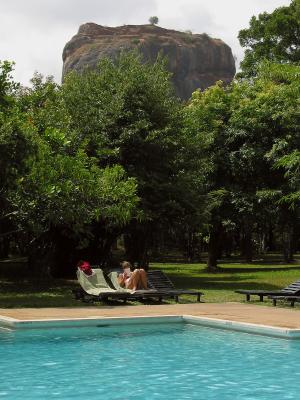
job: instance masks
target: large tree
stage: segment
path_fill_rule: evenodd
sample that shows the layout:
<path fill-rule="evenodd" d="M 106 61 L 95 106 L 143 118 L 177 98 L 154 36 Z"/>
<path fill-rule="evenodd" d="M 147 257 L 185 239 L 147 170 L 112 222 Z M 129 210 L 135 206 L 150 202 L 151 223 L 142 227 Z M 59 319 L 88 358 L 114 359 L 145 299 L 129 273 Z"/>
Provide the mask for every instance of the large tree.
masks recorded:
<path fill-rule="evenodd" d="M 280 63 L 300 63 L 300 0 L 292 0 L 289 6 L 280 7 L 276 9 L 271 13 L 264 12 L 257 17 L 253 16 L 250 21 L 249 28 L 241 30 L 238 35 L 241 46 L 245 48 L 245 57 L 241 63 L 242 75 L 250 77 L 256 75 L 259 64 L 264 60 Z"/>
<path fill-rule="evenodd" d="M 230 88 L 225 88 L 220 81 L 216 85 L 203 92 L 198 91 L 194 93 L 190 103 L 186 108 L 186 126 L 195 142 L 194 147 L 198 149 L 197 162 L 197 173 L 201 180 L 202 192 L 206 194 L 205 198 L 206 209 L 210 216 L 207 221 L 207 233 L 209 238 L 208 247 L 208 270 L 215 270 L 223 236 L 223 221 L 225 221 L 230 213 L 230 205 L 228 201 L 229 194 L 228 189 L 230 181 L 230 174 L 228 154 L 228 149 L 226 145 L 226 134 L 228 126 L 228 122 L 231 115 L 231 109 L 232 97 Z"/>
<path fill-rule="evenodd" d="M 295 175 L 297 160 L 295 151 L 299 145 L 299 67 L 291 65 L 264 64 L 258 72 L 257 78 L 252 81 L 238 81 L 226 88 L 219 84 L 201 93 L 196 93 L 187 109 L 190 129 L 202 144 L 203 150 L 199 154 L 205 162 L 206 166 L 203 170 L 207 192 L 208 211 L 210 209 L 209 234 L 209 253 L 208 266 L 210 270 L 216 267 L 221 248 L 225 241 L 228 228 L 236 228 L 239 233 L 239 244 L 242 249 L 246 259 L 251 260 L 253 240 L 252 236 L 255 231 L 266 230 L 267 221 L 271 219 L 280 227 L 285 258 L 289 260 L 291 251 L 286 249 L 292 232 L 294 230 L 295 212 L 283 203 L 282 197 L 286 199 L 286 195 L 291 189 L 291 184 L 296 184 Z M 276 167 L 279 159 L 288 169 L 288 174 Z M 283 156 L 290 153 L 293 148 L 294 152 L 288 158 Z M 294 179 L 289 183 L 289 177 Z M 290 196 L 298 194 L 294 192 Z"/>
<path fill-rule="evenodd" d="M 35 145 L 33 141 L 33 136 L 27 119 L 23 116 L 18 107 L 15 94 L 19 86 L 14 81 L 12 77 L 13 64 L 6 61 L 0 63 L 0 256 L 4 257 L 8 256 L 10 238 L 19 230 L 14 223 L 14 218 L 16 211 L 9 200 L 9 196 L 12 191 L 16 190 L 18 178 L 28 171 L 27 161 L 29 156 L 35 151 Z"/>
<path fill-rule="evenodd" d="M 41 76 L 37 75 L 33 79 L 31 88 L 15 90 L 11 101 L 5 114 L 1 115 L 1 145 L 4 182 L 2 193 L 10 218 L 19 233 L 23 233 L 23 241 L 27 240 L 27 252 L 29 256 L 31 272 L 37 275 L 46 276 L 50 274 L 62 275 L 70 272 L 80 252 L 92 234 L 89 225 L 96 221 L 106 226 L 122 226 L 131 219 L 137 203 L 135 178 L 128 178 L 123 168 L 119 165 L 99 166 L 96 159 L 87 154 L 81 144 L 81 132 L 72 130 L 70 117 L 65 106 L 60 87 L 54 83 L 52 79 L 43 80 Z M 32 151 L 26 153 L 25 138 L 32 146 Z M 10 102 L 6 94 L 6 104 Z"/>
<path fill-rule="evenodd" d="M 236 181 L 240 187 L 244 187 L 255 195 L 253 206 L 247 226 L 258 226 L 266 210 L 270 211 L 270 206 L 273 205 L 273 221 L 278 225 L 286 262 L 292 257 L 291 238 L 296 222 L 295 213 L 280 201 L 280 197 L 290 190 L 288 181 L 282 170 L 274 168 L 278 158 L 288 153 L 299 145 L 299 67 L 292 65 L 267 64 L 261 65 L 256 80 L 244 85 L 240 107 L 234 110 L 230 122 L 232 135 L 231 139 L 233 147 L 231 158 Z"/>
<path fill-rule="evenodd" d="M 108 166 L 117 163 L 123 166 L 129 176 L 137 180 L 140 205 L 138 214 L 132 219 L 125 232 L 125 243 L 127 254 L 131 261 L 146 265 L 148 261 L 147 251 L 153 239 L 159 230 L 175 222 L 176 215 L 180 212 L 183 187 L 179 185 L 181 164 L 179 153 L 184 145 L 180 132 L 181 122 L 180 104 L 174 95 L 169 73 L 165 70 L 165 61 L 159 58 L 154 64 L 144 63 L 138 53 L 123 53 L 115 60 L 103 59 L 95 70 L 87 70 L 80 74 L 73 72 L 65 78 L 63 86 L 63 98 L 71 118 L 71 126 L 74 131 L 80 132 L 81 145 L 90 157 L 94 157 L 100 166 Z"/>

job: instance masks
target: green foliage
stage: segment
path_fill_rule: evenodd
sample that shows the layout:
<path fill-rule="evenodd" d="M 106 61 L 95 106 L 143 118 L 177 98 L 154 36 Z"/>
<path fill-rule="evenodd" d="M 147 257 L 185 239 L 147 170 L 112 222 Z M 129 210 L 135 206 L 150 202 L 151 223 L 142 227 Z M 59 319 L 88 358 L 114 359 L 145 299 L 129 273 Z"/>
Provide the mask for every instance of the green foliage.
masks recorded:
<path fill-rule="evenodd" d="M 135 53 L 124 53 L 114 62 L 107 59 L 101 61 L 97 69 L 92 71 L 86 71 L 82 74 L 72 73 L 66 77 L 62 90 L 64 100 L 72 119 L 72 129 L 79 132 L 79 144 L 89 156 L 95 157 L 101 166 L 112 165 L 116 163 L 123 165 L 129 176 L 136 178 L 138 183 L 138 192 L 141 198 L 141 205 L 145 219 L 151 219 L 165 216 L 168 211 L 168 205 L 164 206 L 170 196 L 172 177 L 176 175 L 175 159 L 180 139 L 178 126 L 179 122 L 179 105 L 173 96 L 168 74 L 165 70 L 163 60 L 159 59 L 153 64 L 142 64 L 140 56 Z"/>
<path fill-rule="evenodd" d="M 12 99 L 0 114 L 0 139 L 2 192 L 0 196 L 2 216 L 0 231 L 4 236 L 13 231 L 20 232 L 32 242 L 38 242 L 44 237 L 41 249 L 50 249 L 56 238 L 48 234 L 55 229 L 68 231 L 70 235 L 83 234 L 85 226 L 97 222 L 109 227 L 122 226 L 128 222 L 134 213 L 138 200 L 136 193 L 136 184 L 134 178 L 128 178 L 123 168 L 119 165 L 101 166 L 97 164 L 97 159 L 89 156 L 81 144 L 82 132 L 74 129 L 60 88 L 50 77 L 44 81 L 42 76 L 34 75 L 31 88 L 19 88 L 10 82 L 9 70 L 6 63 L 3 74 L 9 82 L 1 86 L 7 88 L 6 99 L 8 94 Z"/>
<path fill-rule="evenodd" d="M 276 164 L 277 161 L 291 149 L 299 149 L 299 137 L 300 122 L 299 107 L 300 90 L 299 77 L 299 67 L 292 65 L 265 64 L 260 67 L 255 81 L 237 81 L 230 87 L 225 88 L 219 83 L 203 92 L 195 92 L 190 103 L 186 109 L 186 124 L 199 149 L 199 156 L 202 160 L 202 164 L 198 161 L 199 168 L 198 174 L 203 173 L 203 184 L 206 189 L 207 208 L 210 212 L 210 232 L 227 232 L 228 225 L 238 227 L 248 235 L 247 231 L 259 230 L 269 218 L 277 218 L 278 223 L 281 217 L 283 225 L 289 224 L 294 217 L 282 206 L 283 200 L 295 201 L 298 191 L 291 193 L 291 174 L 294 180 L 298 172 L 290 169 L 286 174 L 274 166 L 282 166 L 286 158 Z"/>
<path fill-rule="evenodd" d="M 300 0 L 293 0 L 290 5 L 278 8 L 270 14 L 266 13 L 262 13 L 257 17 L 253 16 L 250 21 L 250 25 L 248 29 L 241 30 L 239 33 L 239 39 L 241 46 L 245 48 L 245 57 L 241 64 L 242 72 L 242 76 L 255 76 L 259 65 L 261 61 L 266 60 L 281 63 L 299 63 L 300 59 L 300 49 L 299 45 L 300 39 Z"/>
<path fill-rule="evenodd" d="M 20 179 L 16 196 L 13 200 L 18 211 L 18 216 L 25 224 L 32 233 L 42 233 L 51 226 L 59 226 L 71 228 L 75 231 L 94 221 L 107 220 L 109 224 L 116 224 L 121 225 L 127 222 L 131 216 L 137 201 L 135 196 L 136 186 L 133 179 L 127 180 L 123 169 L 119 166 L 102 169 L 91 163 L 85 154 L 81 153 L 70 156 L 66 154 L 54 154 L 46 144 L 41 146 L 38 158 L 34 160 L 28 175 Z"/>
<path fill-rule="evenodd" d="M 9 193 L 16 189 L 18 177 L 27 172 L 27 160 L 30 154 L 35 151 L 35 146 L 33 138 L 34 135 L 27 120 L 20 111 L 17 106 L 15 94 L 19 86 L 13 82 L 11 75 L 13 64 L 3 61 L 0 65 L 0 181 L 1 185 L 0 198 L 0 235 L 5 234 L 7 229 L 11 229 L 8 216 L 12 216 L 14 211 L 8 200 Z"/>
<path fill-rule="evenodd" d="M 37 153 L 27 161 L 29 173 L 19 178 L 17 191 L 11 196 L 11 200 L 18 211 L 19 220 L 32 232 L 41 234 L 51 226 L 67 226 L 76 229 L 93 221 L 105 220 L 110 224 L 123 224 L 128 221 L 137 203 L 136 190 L 136 185 L 133 179 L 127 179 L 124 171 L 119 165 L 103 168 L 97 165 L 96 159 L 89 157 L 79 145 L 82 132 L 72 129 L 71 117 L 68 113 L 59 87 L 49 78 L 44 82 L 40 75 L 35 75 L 32 88 L 20 93 L 19 106 L 36 133 Z"/>
<path fill-rule="evenodd" d="M 285 176 L 288 180 L 290 185 L 291 191 L 283 196 L 281 199 L 281 203 L 287 203 L 294 210 L 298 204 L 299 207 L 300 201 L 300 150 L 295 150 L 288 154 L 283 156 L 276 162 L 275 167 L 278 168 L 284 168 L 286 171 Z"/>
<path fill-rule="evenodd" d="M 252 233 L 259 235 L 275 225 L 282 236 L 294 229 L 299 211 L 300 139 L 300 66 L 290 63 L 275 64 L 265 61 L 256 68 L 255 79 L 241 79 L 226 87 L 220 82 L 203 92 L 195 91 L 190 102 L 183 105 L 175 98 L 165 60 L 159 57 L 154 64 L 145 63 L 137 52 L 120 54 L 113 60 L 103 59 L 96 69 L 69 73 L 61 87 L 52 80 L 37 74 L 33 77 L 31 88 L 22 88 L 13 82 L 11 75 L 12 64 L 2 63 L 0 69 L 0 162 L 1 193 L 0 235 L 6 236 L 15 231 L 23 234 L 34 249 L 42 250 L 39 257 L 47 265 L 45 252 L 59 254 L 58 259 L 62 260 L 63 255 L 74 252 L 72 264 L 80 251 L 89 249 L 94 258 L 107 259 L 113 242 L 123 233 L 126 248 L 132 260 L 147 262 L 147 248 L 159 248 L 161 240 L 173 241 L 186 250 L 192 260 L 196 241 L 208 242 L 209 254 L 216 256 L 228 236 L 237 241 L 239 248 L 244 249 L 244 243 L 253 244 Z"/>
<path fill-rule="evenodd" d="M 217 198 L 223 198 L 223 193 L 222 189 L 226 186 L 227 175 L 228 169 L 226 164 L 227 150 L 224 146 L 224 139 L 225 131 L 230 114 L 230 107 L 231 99 L 226 88 L 225 89 L 220 81 L 216 85 L 203 92 L 198 91 L 193 94 L 191 102 L 186 109 L 185 123 L 190 137 L 194 142 L 193 148 L 197 149 L 195 156 L 197 160 L 198 166 L 197 174 L 203 176 L 203 183 L 206 189 L 206 193 L 212 192 L 211 200 L 214 204 Z"/>
<path fill-rule="evenodd" d="M 101 166 L 112 165 L 117 163 L 123 166 L 129 176 L 135 178 L 140 199 L 138 218 L 139 222 L 133 221 L 126 231 L 130 237 L 137 236 L 131 241 L 136 250 L 144 245 L 138 245 L 137 241 L 147 237 L 147 242 L 153 242 L 158 233 L 177 230 L 186 231 L 186 227 L 199 225 L 204 206 L 198 189 L 200 184 L 191 158 L 194 140 L 183 128 L 182 108 L 174 96 L 169 74 L 165 68 L 165 61 L 159 57 L 154 64 L 144 63 L 138 53 L 122 53 L 115 61 L 105 59 L 101 61 L 97 69 L 92 71 L 88 70 L 81 74 L 73 73 L 66 77 L 63 87 L 63 97 L 72 121 L 72 129 L 81 133 L 82 141 L 78 144 L 90 156 L 94 157 Z"/>
<path fill-rule="evenodd" d="M 140 39 L 136 38 L 134 38 L 130 41 L 135 45 L 139 45 L 140 43 Z"/>
<path fill-rule="evenodd" d="M 157 25 L 159 21 L 158 17 L 156 16 L 151 16 L 149 19 L 149 23 L 152 25 Z"/>
<path fill-rule="evenodd" d="M 188 30 L 187 30 L 184 32 L 183 39 L 186 43 L 194 43 L 195 41 L 195 37 L 193 35 L 192 31 Z"/>
<path fill-rule="evenodd" d="M 19 84 L 15 83 L 13 80 L 12 74 L 14 63 L 12 63 L 8 61 L 0 61 L 0 111 L 2 111 L 10 106 L 13 101 L 14 101 L 13 96 L 13 94 L 19 86 Z"/>

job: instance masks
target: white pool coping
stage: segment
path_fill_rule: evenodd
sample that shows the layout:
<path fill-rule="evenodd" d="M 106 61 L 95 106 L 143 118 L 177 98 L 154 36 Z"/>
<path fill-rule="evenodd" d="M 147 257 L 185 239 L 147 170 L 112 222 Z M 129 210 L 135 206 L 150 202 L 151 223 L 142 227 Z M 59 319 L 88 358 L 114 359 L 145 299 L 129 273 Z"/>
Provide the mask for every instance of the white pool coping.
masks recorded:
<path fill-rule="evenodd" d="M 184 315 L 183 318 L 184 322 L 187 323 L 226 330 L 238 331 L 246 333 L 263 335 L 283 338 L 288 339 L 300 339 L 300 329 L 284 328 L 266 325 L 250 323 L 219 319 L 205 317 L 201 317 L 189 315 Z"/>
<path fill-rule="evenodd" d="M 23 320 L 0 316 L 0 330 L 40 329 L 51 328 L 90 327 L 96 326 L 99 327 L 115 326 L 127 324 L 147 324 L 170 323 L 176 323 L 180 322 L 220 329 L 255 334 L 277 337 L 288 339 L 300 339 L 300 329 L 293 329 L 243 322 L 189 315 L 159 315 L 155 316 L 114 317 L 103 317 L 99 318 L 99 316 L 84 318 L 39 319 Z"/>

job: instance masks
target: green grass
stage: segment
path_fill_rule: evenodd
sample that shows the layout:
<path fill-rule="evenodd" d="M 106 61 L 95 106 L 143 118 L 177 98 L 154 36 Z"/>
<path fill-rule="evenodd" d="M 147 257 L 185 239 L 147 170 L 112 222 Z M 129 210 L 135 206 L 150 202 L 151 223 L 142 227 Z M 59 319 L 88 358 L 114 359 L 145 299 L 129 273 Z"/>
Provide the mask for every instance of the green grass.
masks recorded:
<path fill-rule="evenodd" d="M 269 261 L 246 264 L 237 262 L 233 263 L 222 263 L 218 272 L 211 274 L 206 272 L 206 265 L 202 263 L 193 264 L 179 263 L 151 263 L 151 268 L 163 270 L 171 279 L 177 288 L 198 289 L 205 293 L 203 298 L 204 302 L 244 302 L 246 297 L 233 292 L 238 289 L 256 289 L 277 290 L 300 278 L 300 259 L 287 265 L 269 258 Z M 16 280 L 12 278 L 0 278 L 0 308 L 31 307 L 81 307 L 87 305 L 91 305 L 74 300 L 71 290 L 78 287 L 76 280 L 55 280 L 48 282 L 40 281 L 32 282 L 26 279 Z M 188 296 L 180 301 L 190 302 L 195 301 L 194 297 Z M 258 298 L 253 304 L 271 304 L 271 302 L 258 303 Z M 120 305 L 123 303 L 111 303 Z"/>
<path fill-rule="evenodd" d="M 35 308 L 44 307 L 71 307 L 82 306 L 82 303 L 80 303 L 74 299 L 71 290 L 78 287 L 76 281 L 58 280 L 54 280 L 50 282 L 42 281 L 38 281 L 32 282 L 28 280 L 17 280 L 0 278 L 0 308 L 6 308 L 31 307 Z"/>
<path fill-rule="evenodd" d="M 162 269 L 171 279 L 178 288 L 200 289 L 206 295 L 202 298 L 207 302 L 244 302 L 245 296 L 233 292 L 238 289 L 248 289 L 257 290 L 261 289 L 270 290 L 278 290 L 286 286 L 293 281 L 300 279 L 300 263 L 298 259 L 295 263 L 291 264 L 269 263 L 254 263 L 250 264 L 238 263 L 222 263 L 217 273 L 207 273 L 205 264 L 191 264 L 175 263 L 169 264 L 156 263 L 151 266 L 156 269 Z M 256 302 L 253 296 L 254 303 L 258 303 L 258 297 Z"/>

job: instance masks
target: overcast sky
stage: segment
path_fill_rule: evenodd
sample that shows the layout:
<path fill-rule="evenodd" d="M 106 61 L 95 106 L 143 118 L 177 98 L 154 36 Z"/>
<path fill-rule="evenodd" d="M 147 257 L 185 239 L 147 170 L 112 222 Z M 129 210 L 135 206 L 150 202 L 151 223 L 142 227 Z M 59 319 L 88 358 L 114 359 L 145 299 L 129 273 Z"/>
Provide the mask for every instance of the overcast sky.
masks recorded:
<path fill-rule="evenodd" d="M 184 30 L 190 30 L 194 33 L 207 33 L 214 37 L 221 38 L 230 46 L 238 60 L 242 59 L 243 52 L 238 43 L 237 36 L 239 30 L 248 26 L 251 15 L 257 15 L 264 11 L 273 11 L 277 7 L 290 4 L 290 0 L 0 0 L 0 60 L 16 61 L 15 78 L 22 83 L 27 85 L 35 70 L 45 75 L 53 75 L 58 83 L 61 79 L 62 61 L 62 51 L 65 44 L 78 30 L 79 25 L 88 22 L 109 26 L 117 26 L 125 24 L 147 24 L 150 16 L 158 16 L 160 27 Z"/>

